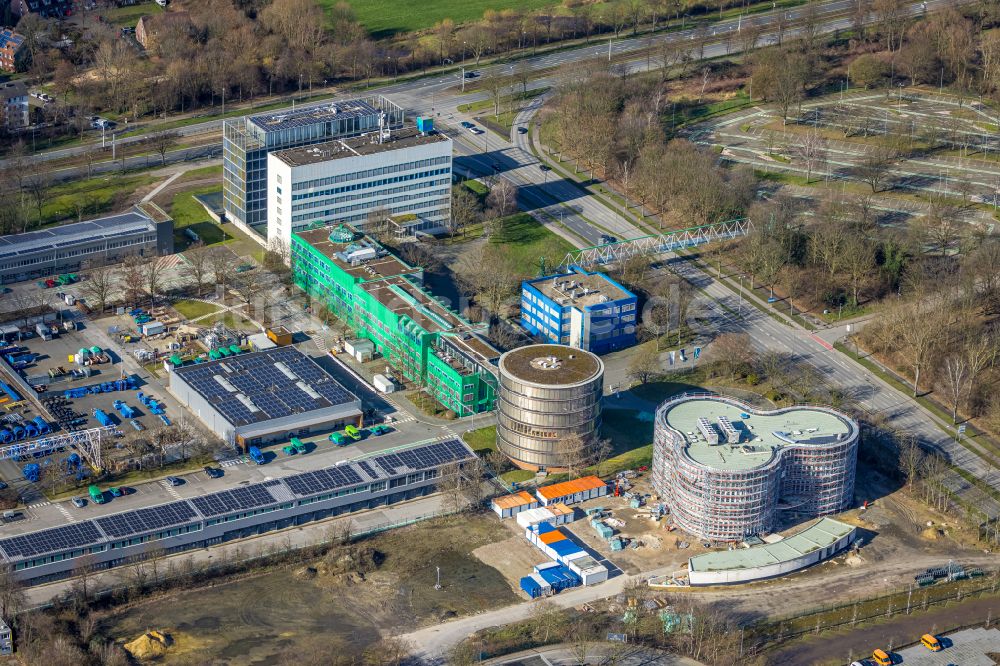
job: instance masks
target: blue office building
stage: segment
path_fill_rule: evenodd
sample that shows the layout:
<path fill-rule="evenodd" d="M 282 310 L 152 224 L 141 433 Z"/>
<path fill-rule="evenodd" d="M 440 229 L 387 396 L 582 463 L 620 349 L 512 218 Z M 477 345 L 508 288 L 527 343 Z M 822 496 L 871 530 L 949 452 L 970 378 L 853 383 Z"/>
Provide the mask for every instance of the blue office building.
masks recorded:
<path fill-rule="evenodd" d="M 542 337 L 552 343 L 563 344 L 601 354 L 635 345 L 637 320 L 637 299 L 635 295 L 603 273 L 586 271 L 573 265 L 571 272 L 522 282 L 521 319 L 522 326 L 531 333 Z"/>

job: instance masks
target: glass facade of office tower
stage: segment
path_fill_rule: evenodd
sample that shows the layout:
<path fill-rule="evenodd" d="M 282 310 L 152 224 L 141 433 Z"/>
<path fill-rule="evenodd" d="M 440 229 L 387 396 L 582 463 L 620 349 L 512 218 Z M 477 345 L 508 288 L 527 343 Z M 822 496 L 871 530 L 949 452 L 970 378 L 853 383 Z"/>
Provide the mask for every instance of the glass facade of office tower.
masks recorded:
<path fill-rule="evenodd" d="M 337 138 L 355 136 L 379 129 L 379 118 L 385 113 L 385 127 L 392 129 L 402 126 L 404 115 L 402 108 L 381 96 L 373 96 L 353 100 L 321 104 L 300 109 L 245 117 L 225 121 L 223 135 L 223 185 L 224 207 L 228 219 L 241 222 L 266 237 L 267 215 L 267 154 L 273 151 L 318 143 Z"/>

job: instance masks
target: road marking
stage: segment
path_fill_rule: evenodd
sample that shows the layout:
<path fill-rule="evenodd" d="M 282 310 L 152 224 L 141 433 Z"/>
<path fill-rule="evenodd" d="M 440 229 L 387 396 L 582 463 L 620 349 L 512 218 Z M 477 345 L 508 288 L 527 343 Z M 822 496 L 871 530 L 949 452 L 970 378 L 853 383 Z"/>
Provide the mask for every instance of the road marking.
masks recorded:
<path fill-rule="evenodd" d="M 77 518 L 72 515 L 62 504 L 57 504 L 56 506 L 59 511 L 64 515 L 69 522 L 76 522 Z"/>
<path fill-rule="evenodd" d="M 52 504 L 52 501 L 41 501 L 26 505 L 26 508 L 32 509 L 47 506 Z"/>
<path fill-rule="evenodd" d="M 245 458 L 235 458 L 233 459 L 226 460 L 219 462 L 219 466 L 225 468 L 247 463 Z"/>
<path fill-rule="evenodd" d="M 827 342 L 818 336 L 814 334 L 810 334 L 810 337 L 815 341 L 828 350 L 834 350 L 834 346 Z"/>
<path fill-rule="evenodd" d="M 168 481 L 163 480 L 160 483 L 167 491 L 170 495 L 179 500 L 184 499 L 173 486 L 170 485 Z"/>

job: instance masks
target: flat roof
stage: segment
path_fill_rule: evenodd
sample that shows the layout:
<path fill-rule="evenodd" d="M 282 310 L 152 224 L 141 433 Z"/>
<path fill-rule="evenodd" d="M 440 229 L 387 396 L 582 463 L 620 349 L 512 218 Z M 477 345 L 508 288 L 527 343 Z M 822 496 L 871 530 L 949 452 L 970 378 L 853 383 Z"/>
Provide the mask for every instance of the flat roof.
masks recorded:
<path fill-rule="evenodd" d="M 449 137 L 435 131 L 423 134 L 413 126 L 390 132 L 389 137 L 379 143 L 377 130 L 367 135 L 318 143 L 308 146 L 275 151 L 271 154 L 289 166 L 294 167 L 348 158 L 365 156 L 423 145 L 450 141 Z"/>
<path fill-rule="evenodd" d="M 400 316 L 408 317 L 424 330 L 431 333 L 463 330 L 471 326 L 471 324 L 443 305 L 417 285 L 404 277 L 400 276 L 366 283 L 362 286 L 374 298 Z"/>
<path fill-rule="evenodd" d="M 538 500 L 525 491 L 520 492 L 495 498 L 492 503 L 499 508 L 505 509 L 537 503 Z"/>
<path fill-rule="evenodd" d="M 832 545 L 855 530 L 855 527 L 829 518 L 822 518 L 813 525 L 794 535 L 777 542 L 748 548 L 706 553 L 689 558 L 689 571 L 717 571 L 749 569 L 775 564 L 792 560 L 812 552 Z"/>
<path fill-rule="evenodd" d="M 296 110 L 286 110 L 250 116 L 246 117 L 248 122 L 268 132 L 279 131 L 292 128 L 306 126 L 338 119 L 372 115 L 378 114 L 382 110 L 364 99 L 352 99 L 303 108 Z"/>
<path fill-rule="evenodd" d="M 401 449 L 358 457 L 335 465 L 262 482 L 239 486 L 178 501 L 174 501 L 106 515 L 68 525 L 39 530 L 30 530 L 31 523 L 24 523 L 25 532 L 0 539 L 0 550 L 7 561 L 20 561 L 108 542 L 195 523 L 218 516 L 252 510 L 349 487 L 404 475 L 458 461 L 471 460 L 475 455 L 467 444 L 456 438 L 443 440 L 415 442 Z M 16 530 L 22 525 L 16 523 L 6 526 L 4 530 Z"/>
<path fill-rule="evenodd" d="M 358 401 L 357 397 L 353 395 L 312 359 L 294 347 L 286 346 L 229 357 L 221 360 L 183 366 L 172 371 L 171 375 L 180 379 L 210 404 L 233 426 L 243 426 L 291 416 L 303 417 L 310 412 Z"/>
<path fill-rule="evenodd" d="M 528 281 L 531 285 L 548 298 L 562 305 L 584 308 L 609 302 L 633 298 L 634 294 L 620 286 L 605 274 L 597 272 L 589 273 L 583 271 L 544 277 Z"/>
<path fill-rule="evenodd" d="M 333 226 L 323 226 L 317 228 L 293 232 L 343 271 L 363 281 L 368 281 L 388 277 L 419 273 L 422 269 L 410 266 L 367 237 L 360 237 L 348 244 L 331 241 L 330 236 Z M 356 265 L 344 261 L 338 254 L 347 251 L 351 244 L 359 247 L 373 247 L 379 255 Z"/>
<path fill-rule="evenodd" d="M 502 355 L 499 362 L 501 370 L 520 380 L 543 385 L 572 385 L 588 381 L 603 373 L 604 366 L 600 358 L 590 352 L 563 345 L 545 344 L 538 344 L 517 348 Z"/>
<path fill-rule="evenodd" d="M 134 209 L 127 212 L 87 221 L 57 226 L 25 233 L 0 236 L 0 259 L 8 257 L 71 246 L 81 243 L 95 241 L 127 234 L 155 230 L 154 221 L 140 210 Z"/>
<path fill-rule="evenodd" d="M 695 462 L 715 469 L 730 470 L 746 470 L 767 464 L 777 451 L 790 445 L 803 446 L 824 446 L 836 443 L 857 431 L 857 426 L 845 416 L 830 410 L 806 407 L 796 407 L 768 412 L 754 410 L 746 405 L 740 406 L 720 396 L 704 396 L 680 400 L 666 410 L 664 417 L 668 426 L 685 438 L 687 455 Z M 726 418 L 740 434 L 740 444 L 730 444 L 720 436 L 718 444 L 710 444 L 699 428 L 699 419 L 706 418 L 717 434 L 721 434 L 719 427 L 720 416 Z"/>
<path fill-rule="evenodd" d="M 537 489 L 536 495 L 547 500 L 568 496 L 578 493 L 596 489 L 606 485 L 598 476 L 591 475 L 585 477 L 541 487 Z"/>

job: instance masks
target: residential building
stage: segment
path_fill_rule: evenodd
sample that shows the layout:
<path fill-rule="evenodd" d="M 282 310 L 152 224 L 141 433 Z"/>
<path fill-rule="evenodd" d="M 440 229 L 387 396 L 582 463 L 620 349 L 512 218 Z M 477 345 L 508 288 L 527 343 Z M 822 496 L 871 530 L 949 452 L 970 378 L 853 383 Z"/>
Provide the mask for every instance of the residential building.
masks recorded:
<path fill-rule="evenodd" d="M 757 409 L 732 398 L 708 393 L 681 394 L 661 404 L 655 414 L 652 471 L 652 484 L 669 508 L 673 524 L 699 539 L 732 543 L 773 531 L 786 519 L 810 518 L 838 513 L 852 504 L 860 428 L 856 422 L 842 413 L 823 407 L 799 406 L 767 411 Z"/>
<path fill-rule="evenodd" d="M 422 287 L 423 271 L 398 259 L 373 240 L 342 226 L 332 229 L 320 226 L 291 234 L 292 273 L 296 283 L 313 297 L 318 307 L 327 307 L 352 329 L 354 336 L 369 339 L 391 367 L 404 378 L 425 389 L 443 405 L 460 416 L 492 410 L 496 399 L 495 361 L 501 354 L 482 337 L 486 325 L 473 324 L 451 310 Z"/>
<path fill-rule="evenodd" d="M 157 38 L 168 38 L 173 34 L 183 33 L 194 30 L 194 26 L 191 20 L 189 12 L 185 11 L 168 11 L 157 14 L 142 16 L 136 24 L 135 33 L 135 38 L 143 47 L 149 51 L 155 50 L 157 43 Z"/>
<path fill-rule="evenodd" d="M 10 5 L 11 12 L 14 16 L 22 17 L 30 13 L 36 14 L 44 18 L 61 18 L 71 16 L 76 3 L 75 0 L 11 0 Z"/>
<path fill-rule="evenodd" d="M 27 50 L 24 36 L 16 32 L 10 28 L 3 28 L 0 32 L 0 69 L 9 72 L 15 72 L 24 68 L 27 63 Z"/>
<path fill-rule="evenodd" d="M 521 325 L 530 332 L 556 344 L 563 344 L 600 354 L 635 345 L 637 322 L 637 297 L 604 273 L 591 272 L 572 266 L 570 272 L 524 281 L 522 285 Z"/>
<path fill-rule="evenodd" d="M 0 283 L 4 284 L 41 278 L 63 273 L 74 272 L 94 266 L 119 263 L 128 255 L 159 256 L 173 254 L 173 220 L 154 204 L 147 202 L 138 205 L 131 211 L 98 219 L 53 227 L 21 234 L 13 234 L 0 237 Z"/>
<path fill-rule="evenodd" d="M 369 221 L 374 215 L 380 225 L 387 216 L 397 232 L 405 235 L 447 227 L 450 217 L 452 150 L 452 139 L 432 130 L 426 133 L 410 127 L 269 153 L 268 157 L 267 214 L 269 247 L 290 247 L 292 233 L 318 223 L 329 225 L 346 223 L 363 232 L 371 232 Z"/>
<path fill-rule="evenodd" d="M 263 244 L 267 236 L 267 184 L 268 152 L 314 144 L 376 131 L 381 127 L 392 129 L 402 127 L 404 110 L 380 95 L 345 101 L 323 103 L 300 108 L 244 117 L 225 121 L 223 131 L 223 203 L 227 219 L 242 227 Z"/>
<path fill-rule="evenodd" d="M 27 89 L 24 83 L 20 81 L 7 81 L 0 84 L 0 109 L 2 109 L 2 117 L 0 121 L 8 132 L 17 131 L 28 127 L 30 123 L 29 110 L 29 97 Z"/>

